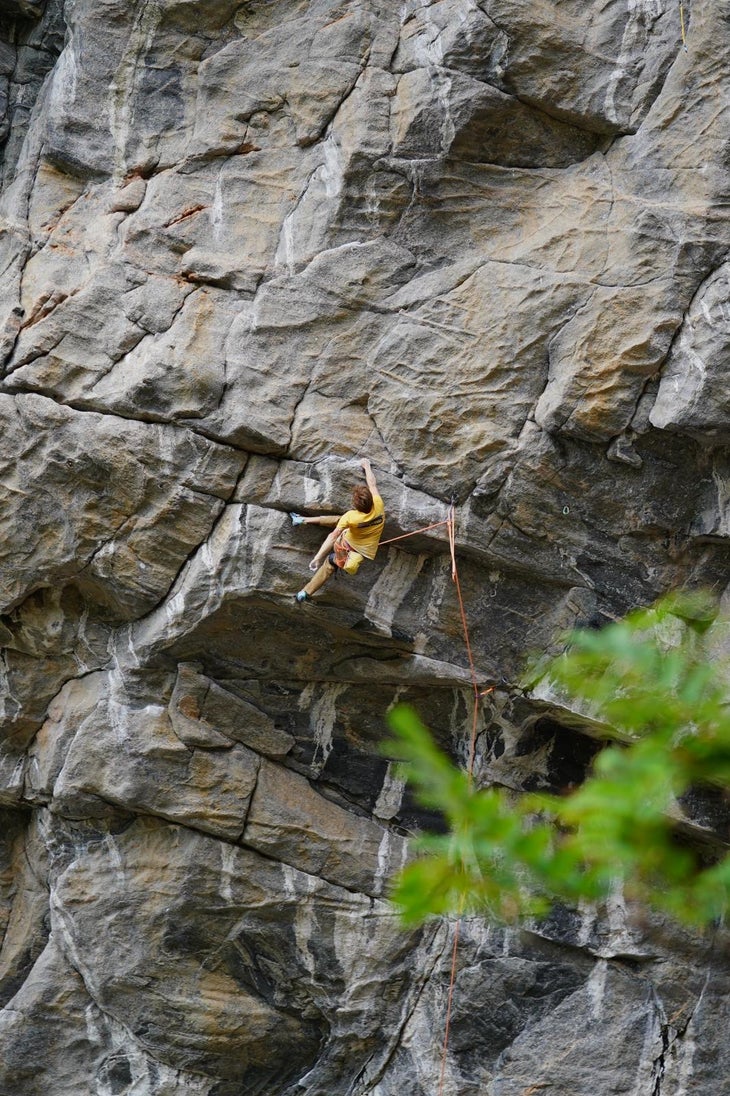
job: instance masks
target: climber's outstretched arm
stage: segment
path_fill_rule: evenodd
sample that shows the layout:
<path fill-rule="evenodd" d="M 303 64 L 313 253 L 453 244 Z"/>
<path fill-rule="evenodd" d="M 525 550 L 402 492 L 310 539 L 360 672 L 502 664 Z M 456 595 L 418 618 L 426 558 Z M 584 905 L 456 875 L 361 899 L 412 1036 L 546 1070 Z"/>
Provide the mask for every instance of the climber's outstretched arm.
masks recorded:
<path fill-rule="evenodd" d="M 373 495 L 378 494 L 377 483 L 371 467 L 370 462 L 367 458 L 361 460 L 361 465 L 364 471 L 367 485 L 368 488 Z"/>

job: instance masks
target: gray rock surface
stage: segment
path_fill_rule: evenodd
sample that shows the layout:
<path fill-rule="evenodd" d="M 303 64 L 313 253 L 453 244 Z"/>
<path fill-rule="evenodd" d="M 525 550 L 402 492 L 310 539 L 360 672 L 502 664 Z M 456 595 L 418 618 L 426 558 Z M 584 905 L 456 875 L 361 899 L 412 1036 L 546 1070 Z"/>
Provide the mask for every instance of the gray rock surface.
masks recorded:
<path fill-rule="evenodd" d="M 480 686 L 475 779 L 520 791 L 580 784 L 604 730 L 549 689 L 529 695 L 518 684 L 527 656 L 559 652 L 567 628 L 601 624 L 678 586 L 712 588 L 721 613 L 710 634 L 718 658 L 728 656 L 730 499 L 728 352 L 727 85 L 729 45 L 727 3 L 684 0 L 685 52 L 676 0 L 310 0 L 4 0 L 0 15 L 0 1096 L 431 1096 L 439 1089 L 454 923 L 405 932 L 386 896 L 415 831 L 440 821 L 415 803 L 382 747 L 390 705 L 410 701 L 457 760 L 468 761 L 472 690 L 443 524 L 456 503 L 458 564 Z M 619 893 L 601 909 L 561 910 L 517 933 L 467 917 L 461 926 L 443 1096 L 721 1096 L 727 1090 L 728 952 L 724 929 L 693 938 L 625 906 Z M 384 549 L 354 577 L 331 582 L 311 605 L 293 602 L 324 530 L 292 526 L 287 514 L 343 511 L 367 454 L 387 505 L 386 537 L 437 525 Z M 698 791 L 673 810 L 684 838 L 726 848 L 730 839 L 725 804 Z"/>

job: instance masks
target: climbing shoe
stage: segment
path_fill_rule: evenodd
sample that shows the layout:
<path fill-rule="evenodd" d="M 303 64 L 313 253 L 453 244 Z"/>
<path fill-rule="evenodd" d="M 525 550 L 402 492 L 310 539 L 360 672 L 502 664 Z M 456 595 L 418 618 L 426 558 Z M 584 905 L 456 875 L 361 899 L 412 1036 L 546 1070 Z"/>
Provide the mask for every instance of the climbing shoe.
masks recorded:
<path fill-rule="evenodd" d="M 295 594 L 295 599 L 298 603 L 302 603 L 306 601 L 310 600 L 309 596 L 305 590 L 302 590 Z"/>
<path fill-rule="evenodd" d="M 295 526 L 300 525 L 304 523 L 304 517 L 299 514 L 294 512 L 290 512 L 289 515 L 293 525 Z"/>

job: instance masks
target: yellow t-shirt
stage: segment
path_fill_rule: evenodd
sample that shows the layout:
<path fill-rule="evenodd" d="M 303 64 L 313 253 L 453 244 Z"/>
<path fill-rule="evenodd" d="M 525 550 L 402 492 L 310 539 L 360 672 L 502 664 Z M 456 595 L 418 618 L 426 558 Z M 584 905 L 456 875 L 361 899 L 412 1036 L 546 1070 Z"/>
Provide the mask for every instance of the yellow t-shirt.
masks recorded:
<path fill-rule="evenodd" d="M 374 559 L 377 551 L 384 524 L 384 505 L 381 496 L 373 493 L 373 508 L 366 514 L 356 510 L 349 510 L 338 520 L 337 530 L 347 530 L 345 538 L 351 547 L 368 559 Z"/>

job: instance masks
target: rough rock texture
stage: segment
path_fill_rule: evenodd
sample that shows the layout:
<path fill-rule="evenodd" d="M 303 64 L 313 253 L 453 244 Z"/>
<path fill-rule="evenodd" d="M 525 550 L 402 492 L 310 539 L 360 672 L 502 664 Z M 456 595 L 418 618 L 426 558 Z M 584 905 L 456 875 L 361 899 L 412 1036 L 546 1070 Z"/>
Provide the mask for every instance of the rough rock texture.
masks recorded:
<path fill-rule="evenodd" d="M 527 652 L 554 653 L 571 624 L 599 624 L 678 585 L 712 587 L 727 619 L 730 522 L 730 320 L 727 216 L 729 11 L 724 0 L 684 0 L 685 52 L 676 0 L 3 0 L 0 4 L 0 471 L 0 1096 L 431 1096 L 438 1090 L 453 927 L 445 921 L 408 934 L 387 900 L 387 880 L 407 859 L 409 834 L 434 820 L 414 805 L 380 748 L 389 705 L 410 700 L 457 758 L 466 759 L 472 693 L 443 527 L 386 548 L 354 578 L 333 582 L 311 606 L 292 602 L 323 530 L 291 527 L 287 513 L 344 510 L 362 455 L 372 459 L 389 514 L 386 537 L 441 521 L 456 501 L 459 569 L 480 683 L 497 685 L 480 710 L 476 779 L 514 788 L 563 788 L 583 780 L 602 730 L 549 694 L 524 695 L 517 683 Z M 445 1096 L 719 1096 L 728 1090 L 728 942 L 720 930 L 696 940 L 627 912 L 618 893 L 605 910 L 562 910 L 524 933 L 498 931 L 473 918 L 462 924 L 451 1035 L 442 1084 Z M 675 807 L 686 839 L 728 845 L 725 805 L 708 792 Z M 715 650 L 728 654 L 728 624 L 716 624 Z"/>

